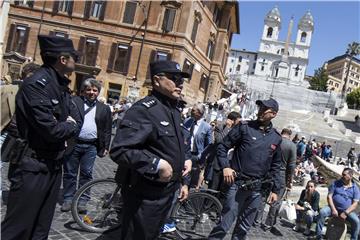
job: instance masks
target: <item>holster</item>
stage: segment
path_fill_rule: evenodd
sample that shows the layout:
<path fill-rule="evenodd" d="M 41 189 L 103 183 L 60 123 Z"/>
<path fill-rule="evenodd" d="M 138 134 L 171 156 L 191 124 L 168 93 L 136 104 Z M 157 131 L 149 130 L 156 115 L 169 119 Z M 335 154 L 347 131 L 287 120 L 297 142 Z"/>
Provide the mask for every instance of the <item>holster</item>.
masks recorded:
<path fill-rule="evenodd" d="M 29 146 L 27 140 L 21 138 L 17 138 L 9 153 L 8 158 L 9 162 L 13 164 L 19 164 L 27 152 L 29 148 Z"/>

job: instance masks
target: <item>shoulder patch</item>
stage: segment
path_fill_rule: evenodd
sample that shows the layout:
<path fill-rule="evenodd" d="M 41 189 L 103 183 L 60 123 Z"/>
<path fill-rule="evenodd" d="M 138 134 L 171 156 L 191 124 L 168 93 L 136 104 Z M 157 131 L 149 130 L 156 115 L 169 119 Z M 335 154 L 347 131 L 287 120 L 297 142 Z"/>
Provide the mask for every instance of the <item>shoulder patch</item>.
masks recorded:
<path fill-rule="evenodd" d="M 43 87 L 45 87 L 48 83 L 48 81 L 44 78 L 40 78 L 42 79 L 39 79 L 35 82 L 37 83 Z"/>
<path fill-rule="evenodd" d="M 150 108 L 156 105 L 157 103 L 158 102 L 153 99 L 152 99 L 142 102 L 142 106 L 143 105 L 148 108 Z"/>

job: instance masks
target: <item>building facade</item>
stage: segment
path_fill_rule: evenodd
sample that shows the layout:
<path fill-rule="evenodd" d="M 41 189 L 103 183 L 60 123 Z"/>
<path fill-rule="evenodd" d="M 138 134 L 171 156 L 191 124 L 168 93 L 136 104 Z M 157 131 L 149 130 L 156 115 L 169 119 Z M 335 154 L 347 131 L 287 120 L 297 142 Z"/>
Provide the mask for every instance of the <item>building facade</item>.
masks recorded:
<path fill-rule="evenodd" d="M 325 68 L 329 78 L 327 84 L 328 82 L 328 89 L 340 94 L 346 79 L 347 74 L 350 61 L 350 56 L 346 54 L 338 56 L 330 60 L 325 63 L 324 68 Z M 351 63 L 349 75 L 349 79 L 347 85 L 347 94 L 356 88 L 360 87 L 360 59 L 354 57 Z"/>
<path fill-rule="evenodd" d="M 37 34 L 49 34 L 72 39 L 75 47 L 83 54 L 76 66 L 75 72 L 71 77 L 71 89 L 77 92 L 83 80 L 89 76 L 94 76 L 103 83 L 102 95 L 108 98 L 129 97 L 137 99 L 147 95 L 150 89 L 149 62 L 166 59 L 179 62 L 183 70 L 190 73 L 191 78 L 186 80 L 184 86 L 184 100 L 190 103 L 216 100 L 220 98 L 223 88 L 226 83 L 225 74 L 225 68 L 233 33 L 239 33 L 239 7 L 237 1 L 79 1 L 15 1 L 11 4 L 7 28 L 3 69 L 15 79 L 23 63 L 33 60 L 41 64 L 37 39 Z"/>

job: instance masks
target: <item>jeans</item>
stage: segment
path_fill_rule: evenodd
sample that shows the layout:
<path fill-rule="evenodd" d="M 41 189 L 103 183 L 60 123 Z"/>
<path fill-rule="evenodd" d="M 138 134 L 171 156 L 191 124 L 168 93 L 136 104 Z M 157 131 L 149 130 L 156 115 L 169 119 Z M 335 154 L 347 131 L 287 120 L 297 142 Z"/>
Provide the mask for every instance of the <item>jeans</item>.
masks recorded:
<path fill-rule="evenodd" d="M 260 206 L 262 197 L 260 192 L 239 189 L 238 184 L 233 184 L 228 190 L 225 194 L 226 199 L 225 199 L 223 208 L 221 216 L 221 221 L 211 232 L 208 239 L 223 239 L 231 227 L 236 218 L 238 218 L 232 235 L 232 240 L 245 239 L 247 233 L 250 229 L 252 225 L 255 218 L 257 212 L 257 208 Z"/>
<path fill-rule="evenodd" d="M 71 154 L 65 157 L 64 164 L 63 186 L 64 188 L 64 202 L 71 202 L 76 191 L 77 180 L 77 176 L 79 167 L 80 167 L 80 172 L 78 189 L 85 184 L 93 179 L 92 174 L 94 163 L 97 153 L 96 146 L 92 144 L 77 144 L 71 153 Z M 88 193 L 83 194 L 80 200 L 80 202 L 85 204 L 90 198 L 89 196 L 90 192 L 86 192 Z"/>
<path fill-rule="evenodd" d="M 314 220 L 314 217 L 307 214 L 306 215 L 306 210 L 296 210 L 297 217 L 296 219 L 296 223 L 300 223 L 303 218 L 305 222 L 308 229 L 310 229 L 312 224 Z"/>
<path fill-rule="evenodd" d="M 360 228 L 360 224 L 359 219 L 356 213 L 354 212 L 352 212 L 347 216 L 346 220 L 350 222 L 351 226 L 351 240 L 357 240 Z M 325 218 L 331 216 L 332 214 L 331 208 L 328 206 L 326 206 L 321 209 L 319 214 L 317 223 L 316 228 L 316 232 L 317 236 L 321 236 L 322 230 L 325 222 Z"/>

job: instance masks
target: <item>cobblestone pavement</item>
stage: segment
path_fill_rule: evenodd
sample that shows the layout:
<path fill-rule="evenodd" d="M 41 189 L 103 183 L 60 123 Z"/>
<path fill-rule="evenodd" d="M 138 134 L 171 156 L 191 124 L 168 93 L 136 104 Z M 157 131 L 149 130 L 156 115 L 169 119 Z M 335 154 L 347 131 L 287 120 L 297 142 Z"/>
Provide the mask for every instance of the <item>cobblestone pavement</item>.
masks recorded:
<path fill-rule="evenodd" d="M 60 211 L 60 204 L 57 204 L 56 210 L 49 236 L 49 240 L 68 239 L 75 240 L 86 239 L 91 240 L 95 239 L 99 240 L 108 239 L 118 239 L 118 233 L 115 231 L 109 234 L 105 234 L 89 233 L 82 230 L 80 228 L 73 220 L 70 212 L 64 213 Z M 270 232 L 265 232 L 260 228 L 252 228 L 247 238 L 251 240 L 268 239 L 282 239 L 286 240 L 295 239 L 306 239 L 301 233 L 297 233 L 292 230 L 289 224 L 285 222 L 281 222 L 277 224 L 278 234 L 276 235 Z M 101 159 L 97 159 L 95 163 L 94 174 L 94 179 L 101 178 L 113 177 L 117 166 L 108 158 L 103 158 Z M 2 163 L 1 174 L 2 194 L 1 216 L 3 220 L 6 210 L 6 204 L 4 204 L 4 200 L 6 200 L 7 191 L 9 188 L 9 183 L 7 180 L 7 174 L 8 164 Z M 167 235 L 161 239 L 175 239 L 175 237 L 171 235 Z M 59 203 L 61 203 L 61 195 L 59 198 Z M 225 238 L 230 240 L 230 235 Z"/>

